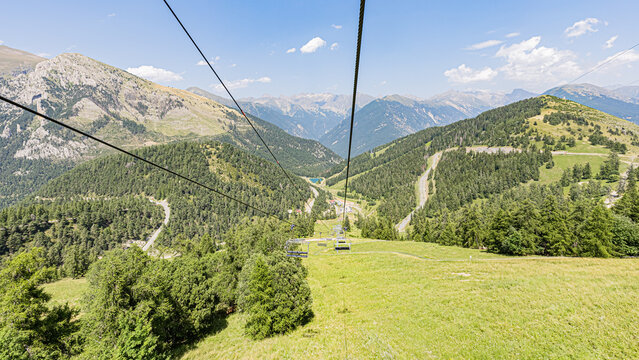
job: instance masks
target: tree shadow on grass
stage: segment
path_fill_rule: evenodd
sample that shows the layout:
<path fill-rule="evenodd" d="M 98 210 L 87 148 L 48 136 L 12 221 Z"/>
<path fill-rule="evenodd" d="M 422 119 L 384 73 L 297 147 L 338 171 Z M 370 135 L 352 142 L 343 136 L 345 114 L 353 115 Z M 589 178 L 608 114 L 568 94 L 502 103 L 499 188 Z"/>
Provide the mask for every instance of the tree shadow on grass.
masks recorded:
<path fill-rule="evenodd" d="M 199 341 L 209 336 L 220 332 L 225 329 L 228 325 L 228 315 L 224 316 L 219 316 L 214 319 L 211 324 L 209 328 L 201 333 L 200 336 L 194 338 L 190 341 L 181 345 L 174 349 L 171 353 L 171 359 L 177 359 L 181 358 L 188 352 L 196 348 Z"/>

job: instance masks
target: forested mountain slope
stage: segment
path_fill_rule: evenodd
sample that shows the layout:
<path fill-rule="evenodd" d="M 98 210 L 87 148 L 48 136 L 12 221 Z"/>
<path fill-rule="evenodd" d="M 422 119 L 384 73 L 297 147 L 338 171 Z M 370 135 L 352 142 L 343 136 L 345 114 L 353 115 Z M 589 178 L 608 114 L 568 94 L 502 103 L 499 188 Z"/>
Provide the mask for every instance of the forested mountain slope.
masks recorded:
<path fill-rule="evenodd" d="M 519 88 L 510 93 L 492 93 L 483 91 L 465 92 L 450 91 L 435 96 L 429 99 L 423 100 L 397 95 L 391 95 L 371 102 L 356 113 L 355 118 L 353 144 L 352 149 L 354 156 L 386 143 L 429 127 L 446 125 L 462 119 L 475 116 L 484 111 L 534 96 L 535 95 Z M 345 157 L 347 152 L 350 119 L 348 118 L 319 139 L 323 144 Z"/>
<path fill-rule="evenodd" d="M 108 141 L 127 148 L 134 148 L 188 139 L 216 138 L 233 143 L 267 159 L 273 160 L 245 120 L 238 112 L 218 103 L 187 91 L 161 86 L 79 54 L 62 54 L 52 59 L 40 61 L 34 68 L 0 79 L 0 93 L 5 96 Z M 108 150 L 44 120 L 25 113 L 3 103 L 0 108 L 0 207 L 13 203 L 77 163 L 104 153 Z M 301 174 L 311 175 L 329 168 L 339 161 L 339 157 L 316 141 L 297 138 L 262 120 L 252 118 L 284 167 Z"/>
<path fill-rule="evenodd" d="M 195 185 L 186 183 L 176 177 L 134 160 L 124 155 L 113 155 L 94 160 L 80 165 L 44 186 L 36 195 L 45 198 L 74 198 L 78 196 L 106 197 L 143 194 L 158 199 L 168 199 L 172 212 L 168 232 L 174 236 L 181 234 L 191 237 L 199 234 L 224 232 L 244 216 L 261 216 L 265 215 Z M 307 182 L 295 176 L 291 176 L 298 192 L 276 165 L 225 143 L 215 142 L 179 142 L 181 143 L 147 147 L 135 151 L 138 155 L 228 194 L 272 214 L 283 217 L 288 217 L 288 210 L 303 208 L 303 204 L 312 195 Z"/>
<path fill-rule="evenodd" d="M 148 198 L 166 199 L 171 209 L 170 220 L 156 243 L 168 246 L 178 245 L 179 240 L 208 235 L 219 238 L 231 228 L 247 217 L 264 217 L 263 213 L 255 211 L 219 195 L 124 155 L 115 154 L 103 157 L 83 163 L 50 182 L 24 203 L 0 211 L 0 256 L 18 251 L 25 245 L 43 246 L 49 251 L 52 263 L 61 264 L 67 251 L 83 250 L 95 257 L 105 250 L 122 246 L 124 242 L 142 240 L 161 224 L 164 214 L 161 207 L 152 204 Z M 307 182 L 292 175 L 297 191 L 276 165 L 225 143 L 215 142 L 182 142 L 143 148 L 133 151 L 139 155 L 281 218 L 289 218 L 289 210 L 301 209 L 312 193 Z M 304 224 L 298 221 L 298 227 L 303 228 Z"/>
<path fill-rule="evenodd" d="M 381 203 L 376 208 L 378 215 L 397 222 L 415 208 L 417 201 L 415 183 L 426 168 L 427 160 L 433 154 L 454 148 L 480 146 L 502 147 L 506 146 L 521 150 L 507 154 L 477 154 L 473 151 L 444 152 L 438 168 L 434 171 L 435 195 L 429 198 L 426 209 L 457 208 L 476 199 L 499 193 L 531 180 L 548 182 L 558 180 L 561 175 L 554 167 L 555 157 L 575 153 L 594 157 L 592 167 L 593 178 L 608 153 L 615 151 L 621 153 L 622 160 L 630 162 L 639 151 L 639 127 L 629 122 L 570 101 L 546 96 L 526 100 L 485 112 L 474 118 L 465 120 L 443 127 L 430 128 L 397 140 L 354 158 L 351 162 L 351 189 L 363 197 Z M 341 184 L 345 174 L 342 167 L 335 167 L 335 174 L 326 181 L 330 185 Z"/>

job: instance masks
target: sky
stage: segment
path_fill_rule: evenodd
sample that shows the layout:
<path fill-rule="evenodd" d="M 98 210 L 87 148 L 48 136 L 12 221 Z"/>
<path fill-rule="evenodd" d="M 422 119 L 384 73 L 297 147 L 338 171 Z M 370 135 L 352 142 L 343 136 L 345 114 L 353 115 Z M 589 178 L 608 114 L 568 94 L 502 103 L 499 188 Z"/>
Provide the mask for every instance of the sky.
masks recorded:
<path fill-rule="evenodd" d="M 639 43 L 635 17 L 639 12 L 639 1 L 545 1 L 398 1 L 368 0 L 366 6 L 362 46 L 359 91 L 376 96 L 403 94 L 425 98 L 450 90 L 510 91 L 516 87 L 539 93 L 565 83 Z M 349 95 L 352 91 L 359 0 L 294 1 L 203 1 L 169 0 L 173 8 L 236 97 L 258 97 L 266 94 L 274 96 L 325 92 Z M 5 1 L 0 14 L 0 43 L 49 58 L 65 52 L 77 52 L 164 85 L 180 88 L 195 86 L 222 95 L 222 88 L 161 0 L 57 1 L 33 0 Z M 603 86 L 639 85 L 639 50 L 639 45 L 578 81 Z"/>

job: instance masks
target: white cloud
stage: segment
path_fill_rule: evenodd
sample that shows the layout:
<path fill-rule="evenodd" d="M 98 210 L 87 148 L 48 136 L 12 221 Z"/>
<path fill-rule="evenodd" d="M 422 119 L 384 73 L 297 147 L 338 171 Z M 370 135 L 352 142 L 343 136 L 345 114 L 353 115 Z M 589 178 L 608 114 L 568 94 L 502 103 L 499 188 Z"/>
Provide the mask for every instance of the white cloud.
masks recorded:
<path fill-rule="evenodd" d="M 287 54 L 291 53 L 295 53 L 296 52 L 296 48 L 291 48 L 286 51 Z"/>
<path fill-rule="evenodd" d="M 183 79 L 182 76 L 166 69 L 156 68 L 152 66 L 148 65 L 144 65 L 136 68 L 127 68 L 126 71 L 135 75 L 152 81 L 163 82 L 168 82 L 179 81 Z"/>
<path fill-rule="evenodd" d="M 618 35 L 614 35 L 616 36 L 613 36 L 605 42 L 604 48 L 612 48 L 614 45 L 614 43 L 618 37 Z"/>
<path fill-rule="evenodd" d="M 599 62 L 596 66 L 601 66 L 602 64 L 610 62 L 607 66 L 609 67 L 622 65 L 627 64 L 634 62 L 639 61 L 639 54 L 633 49 L 629 50 L 625 50 L 617 53 Z"/>
<path fill-rule="evenodd" d="M 338 49 L 339 45 L 336 41 L 335 43 L 334 43 L 330 46 L 330 50 L 334 50 Z"/>
<path fill-rule="evenodd" d="M 451 82 L 460 83 L 467 83 L 479 81 L 487 81 L 493 79 L 499 72 L 489 67 L 486 67 L 480 70 L 475 70 L 463 64 L 458 67 L 450 69 L 445 71 L 444 74 Z"/>
<path fill-rule="evenodd" d="M 229 66 L 233 68 L 234 68 L 238 65 L 234 63 Z"/>
<path fill-rule="evenodd" d="M 342 27 L 342 25 L 340 25 L 332 24 L 331 27 L 335 29 L 341 29 Z"/>
<path fill-rule="evenodd" d="M 116 13 L 111 13 L 106 16 L 110 17 L 115 17 L 116 15 Z"/>
<path fill-rule="evenodd" d="M 588 18 L 583 20 L 575 22 L 572 26 L 568 27 L 564 32 L 567 37 L 577 37 L 585 34 L 588 32 L 595 32 L 599 31 L 592 26 L 599 24 L 600 20 L 593 18 Z"/>
<path fill-rule="evenodd" d="M 326 41 L 319 37 L 315 37 L 309 41 L 304 45 L 300 48 L 300 52 L 305 53 L 312 53 L 319 49 L 320 48 L 325 46 L 326 45 Z"/>
<path fill-rule="evenodd" d="M 4 43 L 1 39 L 0 41 L 0 45 L 2 45 Z"/>
<path fill-rule="evenodd" d="M 47 53 L 40 53 L 36 54 L 37 56 L 45 58 L 50 58 L 51 56 L 51 54 Z M 0 44 L 2 43 L 0 40 Z"/>
<path fill-rule="evenodd" d="M 209 62 L 212 64 L 210 65 L 215 65 L 216 62 L 220 60 L 220 56 L 216 56 L 215 58 L 209 59 Z M 201 60 L 196 63 L 197 66 L 205 66 L 207 65 L 206 61 L 202 60 Z"/>
<path fill-rule="evenodd" d="M 266 77 L 262 77 L 255 79 L 247 78 L 239 80 L 231 81 L 226 84 L 229 89 L 234 89 L 245 88 L 254 83 L 270 83 L 272 78 Z M 221 84 L 217 84 L 214 88 L 219 91 L 225 90 Z"/>
<path fill-rule="evenodd" d="M 521 34 L 518 32 L 513 32 L 508 34 L 507 33 L 506 38 L 511 38 L 519 36 Z"/>
<path fill-rule="evenodd" d="M 388 81 L 384 80 L 380 82 L 380 86 L 383 86 L 387 84 L 387 82 Z"/>
<path fill-rule="evenodd" d="M 466 48 L 466 50 L 478 50 L 483 49 L 501 44 L 504 41 L 498 40 L 489 40 L 482 42 L 471 45 Z"/>
<path fill-rule="evenodd" d="M 498 70 L 504 72 L 510 79 L 522 81 L 535 82 L 539 85 L 557 82 L 559 80 L 574 76 L 581 71 L 579 67 L 573 60 L 575 56 L 571 51 L 539 46 L 542 37 L 536 36 L 527 40 L 508 46 L 503 46 L 497 51 L 496 56 L 504 58 L 508 63 Z"/>

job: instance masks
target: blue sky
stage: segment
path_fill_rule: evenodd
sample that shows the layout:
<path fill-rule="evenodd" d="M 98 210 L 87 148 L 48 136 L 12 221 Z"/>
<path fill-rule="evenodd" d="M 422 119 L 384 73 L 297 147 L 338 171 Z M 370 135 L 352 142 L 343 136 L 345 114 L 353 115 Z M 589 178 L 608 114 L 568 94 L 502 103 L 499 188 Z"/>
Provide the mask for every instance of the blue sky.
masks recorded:
<path fill-rule="evenodd" d="M 371 95 L 404 94 L 426 97 L 452 89 L 482 89 L 508 91 L 514 88 L 541 91 L 571 80 L 594 66 L 639 42 L 636 24 L 639 1 L 394 1 L 368 0 L 366 10 L 360 76 L 360 91 Z M 318 92 L 351 93 L 359 1 L 194 1 L 174 0 L 170 3 L 237 97 Z M 22 0 L 12 2 L 6 1 L 0 14 L 0 39 L 5 45 L 50 57 L 66 52 L 76 52 L 141 75 L 162 84 L 182 88 L 197 86 L 215 92 L 220 91 L 210 70 L 197 64 L 201 59 L 161 0 L 67 1 Z M 639 51 L 638 47 L 580 81 L 603 85 L 639 85 Z"/>

